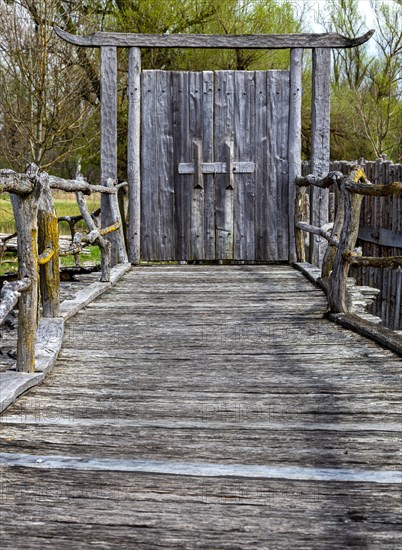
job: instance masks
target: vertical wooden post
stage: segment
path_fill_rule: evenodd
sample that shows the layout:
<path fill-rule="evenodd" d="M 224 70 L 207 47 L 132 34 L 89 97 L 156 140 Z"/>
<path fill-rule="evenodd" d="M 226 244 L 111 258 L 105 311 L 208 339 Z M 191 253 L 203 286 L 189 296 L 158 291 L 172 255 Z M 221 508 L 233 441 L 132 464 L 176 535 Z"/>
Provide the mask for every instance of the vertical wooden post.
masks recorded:
<path fill-rule="evenodd" d="M 117 180 L 117 48 L 105 46 L 101 48 L 101 181 L 103 185 L 106 185 L 108 179 Z M 101 201 L 101 223 L 102 227 L 107 227 L 113 224 L 110 200 L 110 196 L 106 194 L 102 194 Z M 110 240 L 112 246 L 111 255 L 111 263 L 113 267 L 118 261 L 118 241 L 120 236 L 117 230 L 106 237 Z"/>
<path fill-rule="evenodd" d="M 100 282 L 110 282 L 110 256 L 111 246 L 110 242 L 103 237 L 99 235 L 95 242 L 100 247 L 101 253 L 101 275 Z M 75 195 L 80 212 L 90 232 L 97 232 L 97 227 L 88 209 L 84 194 L 81 192 L 76 192 Z"/>
<path fill-rule="evenodd" d="M 293 262 L 297 260 L 295 237 L 295 208 L 297 190 L 295 180 L 297 176 L 301 175 L 301 111 L 302 89 L 302 73 L 303 49 L 293 48 L 290 54 L 290 89 L 289 122 L 288 156 L 289 168 L 289 261 Z M 301 234 L 301 239 L 303 239 L 303 234 L 300 230 L 296 230 Z M 305 193 L 305 189 L 301 188 L 300 193 Z"/>
<path fill-rule="evenodd" d="M 344 212 L 344 221 L 339 244 L 334 261 L 328 292 L 328 299 L 331 311 L 334 313 L 343 313 L 348 311 L 348 305 L 346 299 L 346 295 L 347 281 L 350 265 L 344 258 L 343 254 L 348 251 L 353 251 L 355 247 L 358 235 L 361 208 L 361 204 L 364 197 L 358 194 L 348 192 L 345 188 L 345 183 L 342 182 L 340 191 L 343 196 Z"/>
<path fill-rule="evenodd" d="M 22 196 L 16 195 L 11 195 L 12 204 L 18 233 L 17 243 L 19 266 L 19 278 L 29 277 L 31 284 L 30 288 L 22 293 L 19 302 L 18 334 L 17 349 L 17 371 L 26 372 L 34 372 L 35 368 L 36 334 L 39 316 L 38 293 L 39 295 L 37 237 L 37 224 L 38 202 L 41 190 L 39 178 L 37 178 L 34 190 L 30 194 Z"/>
<path fill-rule="evenodd" d="M 322 177 L 328 172 L 330 156 L 330 88 L 331 48 L 314 48 L 313 53 L 312 112 L 312 136 L 311 165 L 313 174 Z M 328 222 L 328 190 L 311 186 L 311 224 L 320 227 Z M 317 267 L 321 267 L 322 262 L 327 244 L 326 240 L 320 236 L 312 235 L 310 251 L 311 255 L 310 262 Z"/>
<path fill-rule="evenodd" d="M 48 180 L 48 174 L 44 173 L 41 176 L 42 187 L 41 194 L 38 205 L 38 251 L 39 255 L 48 249 L 53 251 L 53 255 L 49 261 L 45 264 L 40 266 L 40 287 L 43 313 L 43 317 L 58 317 L 60 312 L 60 282 L 59 259 L 59 240 L 58 221 Z"/>
<path fill-rule="evenodd" d="M 141 49 L 132 46 L 129 50 L 128 89 L 128 145 L 127 158 L 129 205 L 128 251 L 129 253 L 129 261 L 133 264 L 139 264 L 141 251 L 140 248 L 141 204 L 140 153 L 141 93 Z"/>
<path fill-rule="evenodd" d="M 339 240 L 340 238 L 344 222 L 345 211 L 345 207 L 344 203 L 345 199 L 345 194 L 338 189 L 337 187 L 336 191 L 337 199 L 337 207 L 335 219 L 332 231 L 332 237 L 333 237 Z M 329 277 L 333 267 L 333 263 L 337 253 L 337 249 L 334 245 L 329 245 L 324 255 L 322 266 L 322 279 Z"/>

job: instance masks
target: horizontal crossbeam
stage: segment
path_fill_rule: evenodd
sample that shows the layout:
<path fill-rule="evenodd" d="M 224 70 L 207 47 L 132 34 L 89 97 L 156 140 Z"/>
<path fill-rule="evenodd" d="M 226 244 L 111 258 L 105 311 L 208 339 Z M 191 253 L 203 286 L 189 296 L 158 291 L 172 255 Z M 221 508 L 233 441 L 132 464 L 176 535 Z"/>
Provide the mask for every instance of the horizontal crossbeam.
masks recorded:
<path fill-rule="evenodd" d="M 212 162 L 210 163 L 202 163 L 202 174 L 227 174 L 227 164 L 220 162 Z M 233 167 L 232 171 L 235 173 L 254 173 L 255 169 L 255 165 L 254 162 L 233 162 Z M 180 163 L 178 169 L 179 174 L 195 174 L 195 163 Z"/>
<path fill-rule="evenodd" d="M 170 48 L 247 49 L 276 49 L 299 48 L 349 48 L 358 46 L 369 40 L 375 31 L 371 30 L 364 35 L 354 38 L 348 38 L 336 33 L 311 34 L 307 33 L 297 34 L 276 34 L 268 35 L 264 34 L 250 35 L 219 35 L 197 34 L 140 34 L 105 32 L 97 32 L 85 37 L 73 35 L 55 26 L 54 30 L 59 37 L 74 45 L 88 47 L 100 47 L 104 46 L 127 47 Z"/>

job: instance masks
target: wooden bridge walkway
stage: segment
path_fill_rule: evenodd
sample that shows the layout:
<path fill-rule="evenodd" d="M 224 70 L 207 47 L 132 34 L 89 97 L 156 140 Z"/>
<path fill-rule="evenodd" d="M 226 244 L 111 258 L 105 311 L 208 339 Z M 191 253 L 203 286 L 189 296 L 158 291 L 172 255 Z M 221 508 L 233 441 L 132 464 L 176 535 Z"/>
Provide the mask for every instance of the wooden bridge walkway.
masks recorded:
<path fill-rule="evenodd" d="M 0 544 L 2 548 L 98 548 L 327 549 L 355 547 L 393 549 L 402 548 L 401 399 L 401 359 L 377 345 L 324 319 L 326 300 L 322 292 L 289 266 L 165 266 L 134 268 L 120 283 L 68 322 L 65 343 L 56 368 L 43 384 L 22 398 L 3 414 L 1 428 L 1 507 Z"/>

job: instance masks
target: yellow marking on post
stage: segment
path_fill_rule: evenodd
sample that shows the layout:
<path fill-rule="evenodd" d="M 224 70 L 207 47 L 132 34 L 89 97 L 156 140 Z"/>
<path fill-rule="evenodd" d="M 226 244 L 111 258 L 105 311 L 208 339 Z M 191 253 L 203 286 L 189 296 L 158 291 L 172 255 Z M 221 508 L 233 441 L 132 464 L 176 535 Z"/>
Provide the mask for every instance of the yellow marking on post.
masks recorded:
<path fill-rule="evenodd" d="M 39 256 L 38 261 L 39 265 L 44 265 L 48 263 L 52 258 L 54 256 L 55 252 L 53 249 L 48 248 Z"/>
<path fill-rule="evenodd" d="M 367 180 L 367 177 L 365 173 L 363 168 L 358 168 L 355 173 L 353 181 L 356 183 L 360 181 L 361 180 Z"/>

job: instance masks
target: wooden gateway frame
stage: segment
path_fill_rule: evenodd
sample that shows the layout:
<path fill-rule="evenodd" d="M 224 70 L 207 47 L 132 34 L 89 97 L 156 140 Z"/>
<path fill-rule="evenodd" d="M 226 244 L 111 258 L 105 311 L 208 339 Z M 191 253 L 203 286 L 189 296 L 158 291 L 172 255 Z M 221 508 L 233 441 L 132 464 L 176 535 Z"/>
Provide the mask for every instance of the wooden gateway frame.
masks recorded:
<path fill-rule="evenodd" d="M 139 263 L 141 256 L 141 179 L 140 175 L 141 149 L 141 47 L 153 48 L 276 49 L 290 49 L 290 89 L 288 134 L 289 236 L 289 261 L 296 261 L 295 236 L 295 218 L 296 179 L 301 173 L 301 114 L 303 49 L 312 49 L 313 57 L 312 90 L 312 137 L 311 170 L 314 175 L 322 176 L 328 172 L 330 156 L 329 138 L 330 134 L 330 80 L 331 48 L 355 48 L 370 39 L 375 31 L 370 31 L 361 37 L 350 39 L 335 33 L 315 34 L 243 35 L 202 35 L 180 34 L 151 35 L 98 32 L 86 37 L 72 35 L 60 29 L 54 28 L 59 37 L 76 46 L 101 48 L 101 182 L 106 186 L 108 179 L 117 179 L 117 47 L 129 48 L 129 70 L 128 93 L 129 102 L 128 123 L 128 156 L 129 212 L 128 247 L 129 258 L 132 264 Z M 321 227 L 326 220 L 328 209 L 328 190 L 313 187 L 311 198 L 311 224 Z M 311 252 L 311 262 L 319 266 L 325 253 L 326 240 L 315 235 Z M 102 226 L 109 226 L 112 222 L 108 196 L 102 196 Z M 117 236 L 111 236 L 112 243 L 117 250 Z"/>

